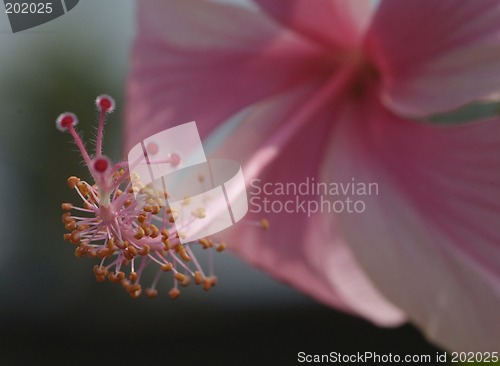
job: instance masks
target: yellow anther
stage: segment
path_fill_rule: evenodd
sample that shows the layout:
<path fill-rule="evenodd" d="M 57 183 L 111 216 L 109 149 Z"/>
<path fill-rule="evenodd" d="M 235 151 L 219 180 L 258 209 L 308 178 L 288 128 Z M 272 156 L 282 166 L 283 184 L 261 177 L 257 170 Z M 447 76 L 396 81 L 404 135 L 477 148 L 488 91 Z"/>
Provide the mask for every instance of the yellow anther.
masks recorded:
<path fill-rule="evenodd" d="M 132 172 L 130 175 L 130 178 L 131 182 L 136 183 L 140 182 L 140 177 L 136 172 Z"/>
<path fill-rule="evenodd" d="M 138 239 L 138 240 L 144 237 L 145 233 L 143 228 L 139 226 L 135 235 L 134 234 L 134 238 Z"/>
<path fill-rule="evenodd" d="M 173 268 L 173 264 L 169 262 L 169 263 L 162 265 L 161 268 L 163 271 L 168 272 L 172 270 Z"/>
<path fill-rule="evenodd" d="M 150 225 L 142 224 L 141 227 L 142 228 L 144 232 L 144 236 L 149 236 L 151 234 L 151 230 L 149 226 Z"/>
<path fill-rule="evenodd" d="M 97 282 L 104 282 L 106 278 L 105 276 L 100 276 L 96 275 L 95 277 Z"/>
<path fill-rule="evenodd" d="M 115 245 L 117 245 L 115 246 L 122 250 L 126 248 L 127 246 L 128 248 L 129 243 L 126 241 L 117 241 Z"/>
<path fill-rule="evenodd" d="M 75 230 L 77 228 L 76 221 L 74 221 L 74 220 L 70 222 L 65 225 L 65 229 L 69 231 Z"/>
<path fill-rule="evenodd" d="M 137 291 L 141 289 L 141 285 L 137 283 L 136 284 L 132 284 L 128 286 L 126 290 L 129 292 L 133 292 Z"/>
<path fill-rule="evenodd" d="M 68 178 L 67 182 L 70 189 L 74 189 L 76 186 L 79 181 L 80 183 L 80 179 L 74 176 L 72 176 Z"/>
<path fill-rule="evenodd" d="M 96 276 L 107 276 L 108 272 L 106 268 L 101 266 L 95 265 L 94 264 L 93 270 Z"/>
<path fill-rule="evenodd" d="M 165 238 L 162 241 L 165 247 L 165 250 L 168 251 L 171 249 L 171 245 L 169 239 Z"/>
<path fill-rule="evenodd" d="M 178 272 L 177 273 L 176 272 L 174 276 L 178 281 L 182 281 L 181 282 L 185 280 L 186 276 Z"/>
<path fill-rule="evenodd" d="M 181 257 L 184 261 L 189 262 L 191 259 L 188 254 L 187 254 L 185 250 L 183 250 L 179 252 L 180 257 Z"/>
<path fill-rule="evenodd" d="M 158 291 L 155 289 L 151 289 L 149 288 L 145 290 L 145 295 L 149 298 L 156 298 L 158 294 Z"/>
<path fill-rule="evenodd" d="M 150 227 L 151 232 L 150 237 L 152 238 L 156 238 L 158 236 L 160 231 L 159 230 L 154 224 L 151 224 Z"/>
<path fill-rule="evenodd" d="M 77 244 L 79 243 L 81 238 L 80 236 L 80 232 L 76 230 L 73 230 L 70 235 L 70 242 L 73 244 Z"/>
<path fill-rule="evenodd" d="M 131 260 L 138 254 L 136 248 L 131 245 L 129 245 L 123 252 L 124 255 L 127 260 Z"/>
<path fill-rule="evenodd" d="M 75 220 L 71 217 L 71 213 L 67 212 L 62 215 L 62 220 L 63 224 L 67 224 Z"/>
<path fill-rule="evenodd" d="M 207 238 L 203 238 L 198 240 L 198 241 L 203 247 L 203 249 L 207 249 L 211 247 L 212 247 L 212 242 Z"/>
<path fill-rule="evenodd" d="M 217 278 L 214 276 L 210 276 L 212 277 L 208 277 L 204 278 L 203 283 L 203 289 L 207 291 L 211 288 L 216 285 L 217 281 Z"/>
<path fill-rule="evenodd" d="M 113 253 L 115 249 L 114 242 L 114 238 L 110 238 L 108 241 L 106 247 L 107 245 L 108 250 L 113 251 Z"/>
<path fill-rule="evenodd" d="M 113 178 L 116 179 L 120 178 L 124 173 L 126 171 L 122 168 L 121 168 L 116 172 L 114 173 Z"/>
<path fill-rule="evenodd" d="M 82 195 L 87 196 L 89 195 L 90 191 L 87 185 L 88 184 L 82 183 L 84 182 L 79 181 L 76 185 Z"/>
<path fill-rule="evenodd" d="M 146 220 L 147 216 L 146 218 L 146 214 L 142 213 L 138 215 L 137 219 L 140 224 L 143 224 Z"/>
<path fill-rule="evenodd" d="M 196 271 L 195 273 L 194 271 L 194 278 L 195 284 L 199 285 L 200 284 L 202 283 L 203 279 L 202 273 L 200 271 Z"/>
<path fill-rule="evenodd" d="M 218 245 L 216 249 L 217 252 L 221 252 L 225 250 L 227 246 L 226 245 L 224 242 L 222 242 L 219 244 Z"/>
<path fill-rule="evenodd" d="M 120 271 L 115 273 L 114 272 L 110 272 L 108 276 L 108 280 L 113 283 L 118 283 L 125 278 L 125 273 Z"/>
<path fill-rule="evenodd" d="M 89 251 L 89 247 L 86 245 L 81 244 L 81 245 L 76 248 L 75 251 L 75 256 L 78 257 L 84 257 Z"/>
<path fill-rule="evenodd" d="M 131 285 L 126 289 L 131 297 L 133 298 L 137 298 L 141 295 L 142 291 L 141 285 L 139 284 L 133 284 L 135 285 Z"/>
<path fill-rule="evenodd" d="M 171 299 L 175 299 L 179 297 L 180 296 L 180 292 L 177 288 L 173 288 L 169 291 L 169 295 Z"/>
<path fill-rule="evenodd" d="M 147 256 L 150 252 L 150 247 L 148 245 L 144 245 L 138 252 L 139 255 L 143 256 Z"/>
<path fill-rule="evenodd" d="M 193 216 L 198 217 L 196 218 L 202 219 L 206 217 L 206 212 L 205 208 L 199 208 L 191 212 Z"/>
<path fill-rule="evenodd" d="M 108 249 L 109 248 L 105 248 L 97 250 L 97 255 L 99 258 L 103 258 L 108 257 L 112 254 Z"/>
<path fill-rule="evenodd" d="M 122 288 L 123 287 L 126 291 L 127 289 L 131 284 L 131 282 L 125 278 L 121 281 Z"/>
<path fill-rule="evenodd" d="M 63 210 L 68 211 L 72 209 L 73 209 L 73 204 L 69 203 L 64 203 L 61 205 L 62 209 Z"/>

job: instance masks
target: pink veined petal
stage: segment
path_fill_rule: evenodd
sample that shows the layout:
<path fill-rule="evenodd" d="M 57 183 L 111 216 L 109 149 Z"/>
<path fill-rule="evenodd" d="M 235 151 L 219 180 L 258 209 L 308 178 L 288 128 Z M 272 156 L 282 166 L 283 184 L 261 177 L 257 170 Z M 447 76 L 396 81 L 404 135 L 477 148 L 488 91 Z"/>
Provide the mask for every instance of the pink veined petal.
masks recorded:
<path fill-rule="evenodd" d="M 310 217 L 292 204 L 288 204 L 287 208 L 298 212 L 273 211 L 269 205 L 266 213 L 263 199 L 278 201 L 277 206 L 289 200 L 295 201 L 295 196 L 265 195 L 262 190 L 265 184 L 296 184 L 317 178 L 329 134 L 335 124 L 334 112 L 341 105 L 335 102 L 335 94 L 343 90 L 342 75 L 338 75 L 336 80 L 319 85 L 315 83 L 301 87 L 276 97 L 267 99 L 256 106 L 253 111 L 219 150 L 217 155 L 230 157 L 242 163 L 244 175 L 249 185 L 249 213 L 246 220 L 266 218 L 270 221 L 271 230 L 263 232 L 254 226 L 241 223 L 222 233 L 223 237 L 228 240 L 230 248 L 246 261 L 324 303 L 342 310 L 368 319 L 379 325 L 393 326 L 405 321 L 402 312 L 380 295 L 360 268 L 332 221 L 322 214 L 314 214 Z M 299 125 L 293 132 L 280 139 L 289 124 Z M 304 201 L 317 201 L 317 197 L 312 193 L 298 197 Z M 255 166 L 255 156 L 261 156 L 261 167 L 249 169 L 249 161 Z M 265 140 L 276 141 L 274 145 L 262 146 Z M 329 94 L 331 98 L 322 98 Z M 266 150 L 272 157 L 266 156 Z M 273 149 L 280 152 L 275 154 Z"/>
<path fill-rule="evenodd" d="M 261 8 L 275 18 L 281 23 L 301 34 L 318 43 L 340 48 L 351 47 L 357 45 L 362 40 L 365 30 L 368 25 L 373 12 L 372 5 L 374 1 L 368 0 L 322 0 L 318 1 L 302 0 L 254 0 Z"/>
<path fill-rule="evenodd" d="M 193 120 L 197 121 L 202 136 L 242 108 L 262 98 L 284 90 L 317 75 L 322 69 L 317 63 L 324 63 L 324 50 L 293 33 L 289 32 L 258 12 L 238 7 L 198 0 L 141 0 L 138 5 L 138 34 L 133 47 L 132 67 L 127 90 L 128 104 L 126 124 L 126 148 L 130 148 L 140 140 L 166 128 Z"/>
<path fill-rule="evenodd" d="M 368 31 L 367 44 L 368 51 L 379 65 L 383 78 L 382 99 L 387 106 L 400 114 L 414 116 L 421 116 L 448 111 L 479 100 L 500 100 L 500 2 L 496 0 L 486 0 L 464 1 L 459 0 L 417 1 L 383 0 Z"/>
<path fill-rule="evenodd" d="M 352 199 L 362 199 L 366 205 L 366 211 L 359 214 L 343 213 L 332 222 L 340 228 L 359 262 L 384 295 L 405 312 L 411 320 L 433 341 L 449 350 L 460 351 L 485 351 L 497 349 L 500 336 L 500 265 L 500 144 L 500 119 L 480 123 L 446 128 L 412 122 L 392 115 L 374 99 L 361 108 L 357 105 L 347 112 L 330 142 L 329 158 L 323 165 L 322 179 L 333 181 L 352 181 L 378 184 L 380 193 L 364 196 L 354 195 Z"/>

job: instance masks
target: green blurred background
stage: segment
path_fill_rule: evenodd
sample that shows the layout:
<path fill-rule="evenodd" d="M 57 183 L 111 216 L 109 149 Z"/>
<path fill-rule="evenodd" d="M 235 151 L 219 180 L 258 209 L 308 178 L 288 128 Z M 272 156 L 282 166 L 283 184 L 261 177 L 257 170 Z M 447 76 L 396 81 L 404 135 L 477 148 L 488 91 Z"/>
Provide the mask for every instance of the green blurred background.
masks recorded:
<path fill-rule="evenodd" d="M 117 99 L 118 109 L 109 119 L 104 150 L 115 159 L 122 158 L 120 141 L 124 92 L 130 45 L 134 30 L 134 5 L 131 0 L 84 0 L 68 14 L 42 26 L 13 35 L 0 5 L 0 231 L 2 238 L 0 245 L 0 365 L 33 364 L 50 364 L 99 365 L 113 362 L 176 365 L 296 365 L 298 352 L 315 353 L 341 352 L 348 353 L 371 351 L 383 354 L 435 354 L 438 350 L 426 342 L 414 328 L 408 325 L 397 329 L 379 329 L 362 320 L 345 315 L 323 306 L 247 266 L 229 253 L 215 256 L 219 284 L 211 293 L 205 293 L 198 288 L 189 289 L 175 302 L 169 300 L 166 286 L 155 301 L 144 298 L 133 300 L 118 286 L 107 283 L 95 283 L 92 271 L 93 262 L 88 259 L 77 259 L 73 254 L 74 248 L 62 240 L 61 202 L 76 202 L 76 194 L 67 188 L 66 180 L 69 175 L 88 176 L 69 137 L 56 130 L 54 122 L 60 112 L 71 111 L 77 114 L 86 139 L 93 139 L 95 128 L 94 98 L 101 93 L 111 94 Z"/>

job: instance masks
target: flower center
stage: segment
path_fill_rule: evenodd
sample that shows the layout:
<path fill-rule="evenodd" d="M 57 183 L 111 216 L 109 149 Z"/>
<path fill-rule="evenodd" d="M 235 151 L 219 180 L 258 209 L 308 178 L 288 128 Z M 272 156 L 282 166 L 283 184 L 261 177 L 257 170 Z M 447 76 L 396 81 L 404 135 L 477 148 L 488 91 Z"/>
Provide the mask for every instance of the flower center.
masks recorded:
<path fill-rule="evenodd" d="M 189 242 L 183 242 L 183 233 L 177 230 L 176 218 L 184 215 L 182 230 L 188 230 L 191 225 L 196 225 L 198 220 L 208 220 L 204 202 L 189 212 L 189 197 L 185 198 L 187 202 L 185 209 L 177 211 L 170 207 L 165 200 L 169 196 L 164 189 L 156 190 L 154 185 L 136 186 L 128 162 L 113 164 L 109 158 L 102 154 L 104 127 L 107 115 L 115 109 L 115 102 L 110 96 L 102 95 L 95 100 L 99 115 L 98 128 L 94 156 L 90 155 L 75 127 L 79 119 L 73 114 L 68 112 L 60 115 L 56 121 L 56 127 L 60 130 L 71 134 L 95 182 L 90 184 L 73 176 L 68 179 L 69 188 L 76 190 L 83 203 L 81 207 L 68 203 L 63 203 L 62 208 L 65 212 L 61 218 L 68 232 L 64 235 L 64 239 L 77 246 L 74 254 L 78 257 L 99 257 L 100 264 L 94 266 L 94 273 L 97 281 L 102 282 L 107 278 L 112 282 L 121 284 L 131 297 L 136 298 L 143 292 L 141 282 L 144 269 L 150 265 L 158 265 L 156 274 L 152 281 L 151 286 L 144 291 L 147 297 L 156 297 L 158 293 L 156 287 L 163 273 L 169 272 L 173 274 L 173 285 L 168 295 L 175 300 L 180 294 L 178 286 L 187 286 L 193 278 L 195 285 L 201 285 L 205 291 L 216 285 L 217 279 L 214 274 L 210 257 L 208 271 L 204 271 L 195 255 L 195 251 L 214 247 L 218 253 L 227 248 L 224 242 L 215 241 L 208 237 Z M 172 151 L 167 157 L 159 157 L 159 160 L 177 168 L 182 162 L 182 156 Z M 158 155 L 160 148 L 156 143 L 148 143 L 147 150 L 150 155 Z M 266 230 L 269 226 L 266 220 L 261 226 Z M 136 192 L 142 199 L 136 200 Z M 203 179 L 199 177 L 199 183 L 203 184 Z M 127 277 L 124 270 L 129 272 Z"/>
<path fill-rule="evenodd" d="M 352 82 L 350 92 L 354 99 L 358 100 L 362 98 L 370 88 L 374 86 L 378 82 L 380 78 L 380 74 L 377 68 L 372 62 L 368 60 L 364 60 L 364 62 L 358 65 L 355 75 Z"/>
<path fill-rule="evenodd" d="M 348 92 L 353 98 L 357 100 L 363 97 L 369 89 L 375 85 L 380 80 L 380 73 L 373 61 L 366 57 L 364 53 L 360 50 L 352 50 L 339 53 L 339 51 L 335 51 L 335 55 L 331 56 L 329 62 L 333 67 L 334 72 L 338 72 L 339 69 L 349 69 L 352 75 L 349 83 Z"/>
<path fill-rule="evenodd" d="M 102 173 L 106 172 L 109 166 L 109 164 L 107 160 L 102 158 L 99 158 L 94 161 L 94 168 L 98 173 Z"/>

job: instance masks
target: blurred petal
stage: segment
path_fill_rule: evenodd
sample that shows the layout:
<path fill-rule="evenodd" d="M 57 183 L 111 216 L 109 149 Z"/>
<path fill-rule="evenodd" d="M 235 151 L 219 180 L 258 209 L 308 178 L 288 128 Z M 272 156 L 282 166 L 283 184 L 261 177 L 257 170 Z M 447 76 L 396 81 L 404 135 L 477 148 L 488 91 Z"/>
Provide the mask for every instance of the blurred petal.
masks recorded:
<path fill-rule="evenodd" d="M 307 214 L 303 212 L 262 213 L 255 200 L 266 198 L 254 192 L 249 206 L 257 220 L 267 215 L 273 229 L 265 233 L 241 223 L 231 229 L 231 247 L 246 260 L 324 302 L 382 325 L 394 325 L 403 321 L 402 310 L 434 341 L 454 351 L 493 350 L 500 335 L 495 325 L 500 321 L 496 305 L 500 302 L 499 233 L 495 232 L 500 216 L 497 199 L 500 195 L 500 121 L 448 128 L 417 124 L 394 116 L 384 109 L 375 94 L 359 95 L 356 105 L 344 102 L 352 90 L 353 64 L 325 65 L 325 43 L 332 51 L 358 43 L 368 18 L 350 13 L 359 1 L 299 2 L 258 1 L 273 19 L 255 11 L 201 0 L 143 0 L 139 18 L 139 35 L 134 47 L 134 59 L 128 93 L 127 148 L 158 131 L 187 121 L 198 120 L 202 137 L 209 137 L 221 157 L 239 160 L 248 183 L 255 177 L 264 183 L 299 183 L 315 177 L 324 182 L 378 182 L 381 194 L 362 197 L 367 207 L 363 214 Z M 385 104 L 400 113 L 422 115 L 454 108 L 477 99 L 494 98 L 499 79 L 496 42 L 499 38 L 497 1 L 460 2 L 451 0 L 406 2 L 385 0 L 367 38 L 367 50 L 380 69 L 383 82 L 382 92 Z M 314 194 L 299 197 L 307 202 L 319 199 Z M 370 93 L 369 84 L 361 90 Z"/>
<path fill-rule="evenodd" d="M 126 149 L 143 139 L 170 126 L 196 120 L 203 136 L 216 125 L 248 105 L 266 96 L 286 89 L 319 73 L 322 68 L 318 68 L 318 56 L 324 51 L 296 35 L 283 29 L 260 13 L 239 7 L 213 3 L 202 0 L 144 0 L 139 2 L 138 35 L 134 44 L 132 67 L 128 88 L 128 104 L 126 134 Z M 251 87 L 258 82 L 260 87 Z"/>
<path fill-rule="evenodd" d="M 323 167 L 323 181 L 350 181 L 354 177 L 357 182 L 379 183 L 379 195 L 355 196 L 366 203 L 366 211 L 361 214 L 344 213 L 332 224 L 339 226 L 364 269 L 385 296 L 406 312 L 409 318 L 433 341 L 449 350 L 460 351 L 485 351 L 497 349 L 500 336 L 498 305 L 500 301 L 500 233 L 498 225 L 500 218 L 500 120 L 450 127 L 438 127 L 404 120 L 389 113 L 372 98 L 364 109 L 354 105 L 345 115 L 330 144 L 329 158 Z"/>
<path fill-rule="evenodd" d="M 249 185 L 249 209 L 248 220 L 266 218 L 270 221 L 271 230 L 263 232 L 254 226 L 241 223 L 221 234 L 230 242 L 230 248 L 246 261 L 325 303 L 347 312 L 367 318 L 379 325 L 393 326 L 401 323 L 405 319 L 401 311 L 384 299 L 359 267 L 349 248 L 340 237 L 333 221 L 328 219 L 329 215 L 314 214 L 310 217 L 292 204 L 288 208 L 297 212 L 277 211 L 265 208 L 263 200 L 278 201 L 278 207 L 289 200 L 294 201 L 294 196 L 287 196 L 258 194 L 265 184 L 298 184 L 317 177 L 330 132 L 335 124 L 334 113 L 339 104 L 330 99 L 324 99 L 322 104 L 318 102 L 321 93 L 332 92 L 329 84 L 321 85 L 311 84 L 259 103 L 225 142 L 218 152 L 219 156 L 229 156 L 241 162 L 244 167 L 244 173 Z M 280 141 L 280 144 L 268 145 L 268 149 L 279 151 L 272 159 L 263 158 L 260 171 L 254 167 L 255 156 L 263 156 L 263 141 Z M 299 127 L 283 139 L 275 138 L 283 133 L 285 122 L 294 124 L 297 118 L 303 119 Z M 312 194 L 299 196 L 301 201 L 317 201 L 317 197 Z M 334 80 L 332 86 L 342 87 Z"/>
<path fill-rule="evenodd" d="M 379 65 L 384 82 L 382 96 L 385 104 L 393 110 L 404 115 L 421 116 L 448 111 L 479 100 L 495 100 L 500 98 L 500 2 L 496 0 L 486 0 L 464 1 L 459 0 L 417 1 L 383 0 L 379 7 L 369 31 L 368 40 L 369 51 Z"/>
<path fill-rule="evenodd" d="M 314 41 L 321 44 L 327 44 L 331 46 L 343 48 L 355 45 L 362 40 L 365 30 L 369 23 L 372 13 L 373 0 L 323 0 L 319 1 L 301 0 L 254 0 L 262 9 L 277 19 L 279 22 Z"/>

